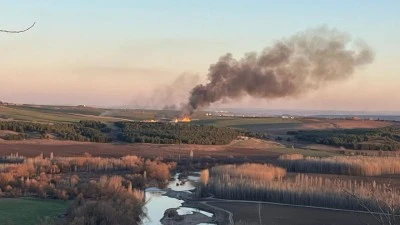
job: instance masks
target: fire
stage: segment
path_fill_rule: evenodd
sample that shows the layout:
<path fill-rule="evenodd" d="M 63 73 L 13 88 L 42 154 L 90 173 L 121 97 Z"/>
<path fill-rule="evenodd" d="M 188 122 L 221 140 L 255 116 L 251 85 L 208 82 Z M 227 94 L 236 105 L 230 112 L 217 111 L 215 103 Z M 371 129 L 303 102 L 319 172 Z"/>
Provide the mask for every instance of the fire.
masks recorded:
<path fill-rule="evenodd" d="M 186 116 L 180 120 L 183 122 L 190 122 L 191 121 L 190 117 Z"/>
<path fill-rule="evenodd" d="M 177 119 L 179 118 L 175 118 L 173 122 L 177 123 L 180 122 L 191 122 L 191 121 L 190 117 L 186 116 L 182 118 Z"/>

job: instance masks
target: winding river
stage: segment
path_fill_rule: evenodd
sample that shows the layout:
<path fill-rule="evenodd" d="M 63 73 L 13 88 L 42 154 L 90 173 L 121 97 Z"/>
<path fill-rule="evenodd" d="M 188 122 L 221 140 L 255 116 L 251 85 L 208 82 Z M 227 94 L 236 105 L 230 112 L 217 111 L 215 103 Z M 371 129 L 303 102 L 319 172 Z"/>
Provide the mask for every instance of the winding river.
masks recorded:
<path fill-rule="evenodd" d="M 164 215 L 164 213 L 167 209 L 174 208 L 178 208 L 177 212 L 180 215 L 194 214 L 192 213 L 197 212 L 209 217 L 212 217 L 214 214 L 207 212 L 194 208 L 182 207 L 183 200 L 181 200 L 163 195 L 166 191 L 156 188 L 147 188 L 146 191 L 146 197 L 147 205 L 146 203 L 147 214 L 147 218 L 144 218 L 143 225 L 163 225 L 160 221 Z M 198 181 L 200 177 L 196 176 L 188 176 L 187 180 L 184 184 L 177 186 L 179 174 L 176 174 L 173 181 L 170 181 L 167 188 L 171 189 L 175 191 L 183 192 L 187 192 L 196 189 L 192 182 Z M 208 225 L 205 223 L 200 223 L 197 225 Z"/>

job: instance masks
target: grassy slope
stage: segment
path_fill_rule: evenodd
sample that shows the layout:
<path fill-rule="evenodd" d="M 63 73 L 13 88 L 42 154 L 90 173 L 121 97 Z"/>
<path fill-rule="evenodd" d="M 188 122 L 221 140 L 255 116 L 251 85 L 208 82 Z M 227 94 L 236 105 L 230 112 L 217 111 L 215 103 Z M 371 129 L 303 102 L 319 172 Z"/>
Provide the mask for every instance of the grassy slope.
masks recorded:
<path fill-rule="evenodd" d="M 216 117 L 210 118 L 208 117 L 197 121 L 193 121 L 193 123 L 205 125 L 210 125 L 222 127 L 228 127 L 243 130 L 261 133 L 268 133 L 272 131 L 270 130 L 291 129 L 295 130 L 303 124 L 300 120 L 292 119 L 283 119 L 279 117 L 254 118 L 242 118 L 238 117 L 234 118 L 226 117 Z"/>
<path fill-rule="evenodd" d="M 68 203 L 58 200 L 41 200 L 24 198 L 0 199 L 0 224 L 7 224 L 7 223 L 15 225 L 33 225 L 37 223 L 40 219 L 47 216 L 52 217 L 56 216 L 65 212 L 68 206 Z"/>
<path fill-rule="evenodd" d="M 91 115 L 98 116 L 103 112 L 104 112 L 104 109 L 100 108 L 87 107 L 67 106 L 58 106 L 38 105 L 23 105 L 21 106 L 9 106 L 7 107 L 18 109 L 28 110 L 33 111 L 45 113 L 59 113 L 63 114 L 64 113 L 66 114 L 71 113 L 87 115 Z"/>
<path fill-rule="evenodd" d="M 234 118 L 226 117 L 215 117 L 211 118 L 206 118 L 202 120 L 196 121 L 194 121 L 194 123 L 206 125 L 224 126 L 231 127 L 237 127 L 249 125 L 254 125 L 273 124 L 289 124 L 296 123 L 294 124 L 300 123 L 300 121 L 293 119 L 284 119 L 277 117 L 255 118 L 242 118 L 238 117 Z"/>
<path fill-rule="evenodd" d="M 162 118 L 172 118 L 179 117 L 181 113 L 182 112 L 175 110 L 159 110 L 139 109 L 118 109 L 114 110 L 109 110 L 110 112 L 110 116 L 134 120 L 146 120 Z M 200 119 L 205 117 L 204 115 L 205 113 L 201 111 L 197 111 L 199 112 L 195 112 L 192 118 L 196 119 Z"/>
<path fill-rule="evenodd" d="M 43 122 L 77 122 L 81 120 L 98 120 L 106 122 L 112 120 L 128 119 L 133 120 L 147 120 L 165 117 L 172 118 L 180 114 L 180 111 L 162 110 L 149 110 L 127 109 L 113 109 L 109 110 L 100 108 L 64 106 L 41 106 L 20 105 L 16 106 L 0 106 L 0 118 L 11 118 L 17 120 Z M 205 114 L 202 112 L 196 112 L 193 118 L 201 118 Z M 105 116 L 101 116 L 103 112 Z M 112 119 L 113 117 L 117 119 Z"/>
<path fill-rule="evenodd" d="M 22 106 L 0 106 L 0 118 L 11 118 L 15 120 L 29 121 L 42 122 L 78 122 L 81 120 L 98 120 L 106 122 L 111 120 L 109 118 L 99 117 L 90 114 L 95 112 L 92 111 L 85 113 L 87 114 L 82 114 L 82 110 L 77 109 L 75 112 L 71 109 L 65 110 L 59 110 L 46 108 L 42 108 Z"/>
<path fill-rule="evenodd" d="M 268 152 L 272 152 L 280 154 L 301 154 L 305 156 L 322 157 L 329 157 L 334 156 L 339 154 L 333 151 L 325 151 L 308 149 L 288 148 L 278 144 L 272 144 L 272 142 L 256 139 L 248 139 L 250 140 L 238 141 L 236 142 L 231 145 L 233 147 L 244 147 L 257 148 L 264 149 Z"/>

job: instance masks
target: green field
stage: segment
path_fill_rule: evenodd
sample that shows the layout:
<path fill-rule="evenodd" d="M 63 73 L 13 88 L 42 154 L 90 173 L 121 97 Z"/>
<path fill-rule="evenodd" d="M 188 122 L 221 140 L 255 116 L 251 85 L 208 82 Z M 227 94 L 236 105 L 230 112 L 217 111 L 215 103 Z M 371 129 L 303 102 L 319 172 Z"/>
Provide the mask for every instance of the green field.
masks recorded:
<path fill-rule="evenodd" d="M 88 115 L 99 116 L 103 111 L 104 113 L 104 109 L 100 108 L 89 107 L 77 106 L 60 106 L 40 105 L 19 105 L 17 106 L 7 106 L 10 108 L 18 109 L 23 110 L 34 111 L 44 113 L 56 113 L 67 114 L 69 113 L 76 114 Z"/>
<path fill-rule="evenodd" d="M 31 105 L 12 105 L 10 106 L 0 106 L 0 119 L 9 119 L 26 121 L 47 122 L 78 122 L 81 120 L 95 120 L 104 122 L 113 121 L 117 121 L 122 119 L 135 120 L 147 120 L 159 118 L 174 118 L 180 115 L 180 111 L 166 110 L 153 110 L 131 109 L 108 109 L 88 107 L 70 106 L 53 106 Z M 204 112 L 196 112 L 193 116 L 193 118 L 200 118 L 204 117 Z"/>
<path fill-rule="evenodd" d="M 0 198 L 0 224 L 21 225 L 33 225 L 42 219 L 46 217 L 54 217 L 60 214 L 65 213 L 69 203 L 59 200 L 42 200 L 27 198 L 12 198 L 8 199 L 4 198 Z"/>
<path fill-rule="evenodd" d="M 338 153 L 333 151 L 325 151 L 309 149 L 292 148 L 283 146 L 284 145 L 279 145 L 271 146 L 271 142 L 266 141 L 264 140 L 254 139 L 250 139 L 248 140 L 240 141 L 236 142 L 231 145 L 233 147 L 246 147 L 250 146 L 262 149 L 265 149 L 265 151 L 272 152 L 280 154 L 301 154 L 305 156 L 320 157 L 329 157 L 338 155 Z"/>
<path fill-rule="evenodd" d="M 285 119 L 278 117 L 253 118 L 249 118 L 247 117 L 243 118 L 237 117 L 215 117 L 213 118 L 207 118 L 197 121 L 193 121 L 193 123 L 205 125 L 223 126 L 226 127 L 235 127 L 239 128 L 243 126 L 258 125 L 269 125 L 273 124 L 277 125 L 286 124 L 297 124 L 302 122 L 295 119 Z"/>
<path fill-rule="evenodd" d="M 78 122 L 81 120 L 86 120 L 91 117 L 83 115 L 79 115 L 63 112 L 52 111 L 47 109 L 41 110 L 40 108 L 26 107 L 21 107 L 17 106 L 9 107 L 0 106 L 0 118 L 26 121 L 45 122 Z"/>

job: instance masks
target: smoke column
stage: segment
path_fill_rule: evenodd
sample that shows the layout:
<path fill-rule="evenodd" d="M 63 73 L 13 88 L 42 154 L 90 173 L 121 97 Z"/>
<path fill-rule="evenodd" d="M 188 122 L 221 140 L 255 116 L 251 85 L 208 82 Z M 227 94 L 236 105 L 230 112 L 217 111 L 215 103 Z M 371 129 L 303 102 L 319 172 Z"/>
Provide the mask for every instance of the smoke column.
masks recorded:
<path fill-rule="evenodd" d="M 278 41 L 272 47 L 266 48 L 260 53 L 252 52 L 248 53 L 241 59 L 237 60 L 229 53 L 223 56 L 214 64 L 210 66 L 206 84 L 197 85 L 192 90 L 188 102 L 183 108 L 183 114 L 191 114 L 198 109 L 206 107 L 215 102 L 226 99 L 237 99 L 246 95 L 258 98 L 273 99 L 292 96 L 297 96 L 310 90 L 316 89 L 335 81 L 345 80 L 350 77 L 358 67 L 371 63 L 374 58 L 374 54 L 368 46 L 361 41 L 356 42 L 351 40 L 350 36 L 345 33 L 325 27 L 321 27 L 300 32 L 289 38 Z"/>

